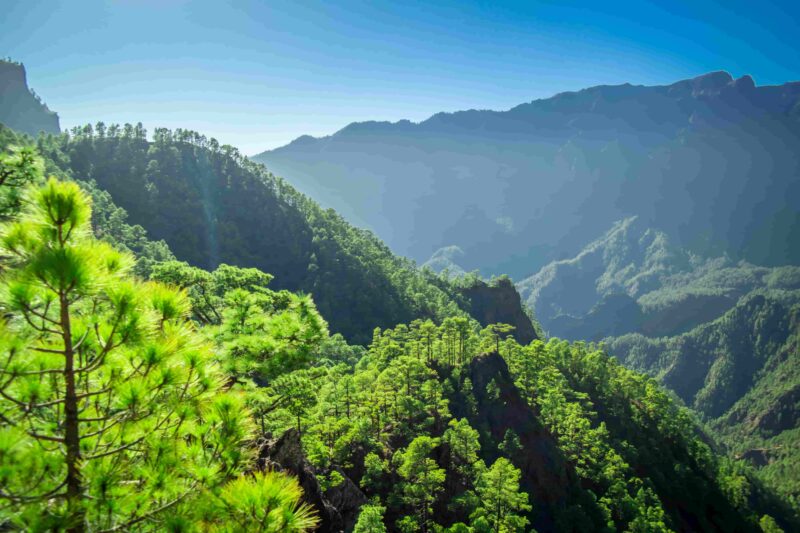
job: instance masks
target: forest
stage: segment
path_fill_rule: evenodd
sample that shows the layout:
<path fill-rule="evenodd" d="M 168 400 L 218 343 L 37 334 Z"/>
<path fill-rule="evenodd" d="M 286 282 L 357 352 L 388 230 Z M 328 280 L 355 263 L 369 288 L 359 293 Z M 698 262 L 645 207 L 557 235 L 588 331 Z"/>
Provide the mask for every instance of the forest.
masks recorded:
<path fill-rule="evenodd" d="M 0 519 L 7 528 L 31 530 L 309 531 L 496 532 L 529 531 L 777 531 L 799 527 L 796 507 L 749 464 L 725 453 L 716 433 L 651 377 L 625 368 L 600 345 L 547 339 L 527 315 L 499 322 L 491 300 L 514 286 L 505 278 L 486 283 L 474 278 L 447 279 L 394 256 L 373 235 L 353 228 L 231 149 L 191 132 L 158 131 L 150 141 L 141 127 L 99 125 L 36 140 L 2 129 L 2 342 L 0 396 Z M 261 206 L 268 232 L 235 237 L 248 229 L 234 218 L 233 197 Z"/>

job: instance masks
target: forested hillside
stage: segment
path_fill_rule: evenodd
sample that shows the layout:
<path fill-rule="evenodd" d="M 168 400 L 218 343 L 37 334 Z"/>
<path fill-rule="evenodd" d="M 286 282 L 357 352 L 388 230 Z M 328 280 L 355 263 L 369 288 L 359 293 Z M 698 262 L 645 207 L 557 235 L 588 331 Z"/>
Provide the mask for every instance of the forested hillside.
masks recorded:
<path fill-rule="evenodd" d="M 516 286 L 548 334 L 569 339 L 603 339 L 609 351 L 628 367 L 651 374 L 698 411 L 732 454 L 749 460 L 763 477 L 797 502 L 799 493 L 795 480 L 799 477 L 796 438 L 799 416 L 796 399 L 800 362 L 797 358 L 797 306 L 800 301 L 800 268 L 789 266 L 769 268 L 731 260 L 727 257 L 704 258 L 675 245 L 667 235 L 646 225 L 641 219 L 633 218 L 620 221 L 603 236 L 585 247 L 576 257 L 551 263 Z"/>
<path fill-rule="evenodd" d="M 156 130 L 150 139 L 141 125 L 107 126 L 102 123 L 35 139 L 0 126 L 0 446 L 0 530 L 177 531 L 520 533 L 530 531 L 730 532 L 800 530 L 797 451 L 800 285 L 797 268 L 758 267 L 726 258 L 709 259 L 670 243 L 670 237 L 630 218 L 572 259 L 555 262 L 522 285 L 524 299 L 543 312 L 545 329 L 558 327 L 564 316 L 574 337 L 606 338 L 605 345 L 546 338 L 508 277 L 440 276 L 394 254 L 370 232 L 355 228 L 230 147 L 187 130 Z M 437 264 L 458 259 L 451 248 Z"/>
<path fill-rule="evenodd" d="M 351 226 L 332 210 L 325 210 L 264 169 L 241 156 L 233 147 L 220 145 L 193 132 L 157 130 L 149 142 L 141 126 L 88 126 L 62 136 L 40 139 L 39 146 L 46 158 L 74 179 L 96 183 L 127 211 L 130 221 L 144 227 L 151 238 L 165 241 L 177 258 L 210 270 L 223 263 L 254 267 L 274 274 L 276 287 L 311 293 L 334 330 L 357 344 L 368 341 L 375 326 L 385 327 L 423 317 L 442 319 L 449 314 L 460 312 L 452 291 L 442 290 L 410 262 L 398 257 L 370 233 Z"/>
<path fill-rule="evenodd" d="M 638 332 L 650 337 L 675 335 L 716 319 L 734 306 L 744 296 L 755 290 L 778 291 L 800 291 L 800 268 L 792 266 L 769 268 L 734 260 L 726 256 L 712 258 L 701 256 L 676 245 L 664 232 L 649 226 L 640 218 L 630 218 L 618 222 L 601 237 L 587 245 L 574 257 L 550 263 L 532 276 L 517 283 L 522 298 L 533 311 L 544 328 L 550 335 L 570 339 L 599 340 L 607 336 Z"/>
<path fill-rule="evenodd" d="M 763 478 L 778 487 L 798 505 L 800 501 L 800 450 L 797 445 L 800 415 L 800 306 L 800 292 L 751 293 L 717 320 L 679 336 L 650 339 L 636 333 L 607 339 L 608 350 L 630 368 L 650 373 L 672 390 L 687 404 L 700 412 L 733 453 L 752 462 Z"/>
<path fill-rule="evenodd" d="M 639 215 L 649 226 L 659 228 L 682 247 L 707 256 L 727 255 L 763 266 L 800 262 L 800 213 L 790 199 L 800 196 L 797 153 L 800 149 L 800 82 L 758 87 L 749 76 L 736 79 L 721 71 L 663 86 L 599 86 L 522 104 L 507 111 L 475 110 L 437 114 L 419 123 L 357 122 L 323 138 L 301 137 L 288 145 L 254 157 L 324 204 L 338 210 L 349 220 L 374 230 L 395 251 L 424 262 L 441 247 L 457 246 L 465 253 L 458 264 L 468 272 L 479 268 L 483 275 L 506 273 L 520 280 L 551 261 L 569 257 L 615 221 Z"/>

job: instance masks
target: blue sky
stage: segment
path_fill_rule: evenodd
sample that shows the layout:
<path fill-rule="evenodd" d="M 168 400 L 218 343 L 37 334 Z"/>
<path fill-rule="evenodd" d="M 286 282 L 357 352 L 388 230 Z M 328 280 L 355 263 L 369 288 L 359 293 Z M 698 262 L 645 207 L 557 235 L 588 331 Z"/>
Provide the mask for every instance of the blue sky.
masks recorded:
<path fill-rule="evenodd" d="M 89 122 L 143 122 L 148 129 L 158 126 L 191 128 L 241 148 L 247 155 L 282 145 L 303 134 L 327 135 L 356 120 L 422 120 L 436 112 L 474 108 L 503 110 L 526 101 L 597 84 L 660 84 L 714 70 L 727 70 L 736 77 L 750 73 L 760 85 L 800 79 L 800 6 L 766 2 L 477 2 L 363 2 L 124 0 L 3 0 L 0 24 L 0 54 L 24 62 L 31 85 L 61 117 L 64 128 Z"/>

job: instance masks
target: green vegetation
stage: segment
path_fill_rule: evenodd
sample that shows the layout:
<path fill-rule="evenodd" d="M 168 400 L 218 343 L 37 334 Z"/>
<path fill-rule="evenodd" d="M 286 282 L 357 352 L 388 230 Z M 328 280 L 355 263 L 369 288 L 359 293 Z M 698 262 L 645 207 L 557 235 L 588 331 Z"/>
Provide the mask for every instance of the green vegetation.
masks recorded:
<path fill-rule="evenodd" d="M 357 261 L 329 279 L 324 269 L 298 277 L 315 282 L 308 293 L 291 292 L 274 276 L 254 267 L 217 262 L 193 264 L 176 260 L 163 241 L 153 242 L 91 181 L 44 181 L 43 169 L 67 179 L 82 175 L 110 178 L 113 167 L 95 171 L 95 149 L 181 152 L 189 162 L 206 158 L 234 183 L 247 183 L 247 168 L 263 178 L 256 192 L 283 210 L 277 229 L 326 213 L 291 190 L 269 197 L 281 183 L 245 161 L 190 141 L 168 139 L 147 144 L 133 128 L 129 133 L 39 139 L 48 159 L 23 150 L 4 155 L 0 169 L 18 188 L 0 187 L 9 212 L 0 232 L 3 246 L 0 301 L 5 319 L 0 338 L 0 525 L 20 529 L 118 530 L 305 531 L 339 521 L 358 531 L 486 532 L 563 531 L 754 531 L 798 527 L 797 516 L 745 464 L 716 456 L 696 419 L 652 379 L 621 366 L 597 346 L 556 340 L 519 342 L 515 327 L 498 321 L 486 304 L 480 321 L 466 316 L 463 289 L 508 291 L 512 283 L 503 277 L 490 284 L 453 282 L 419 271 L 331 213 L 311 227 L 312 241 L 328 229 L 333 251 L 310 247 L 333 263 Z M 370 329 L 364 348 L 331 331 L 341 305 L 346 315 L 357 297 L 391 317 L 392 327 Z M 291 247 L 269 231 L 276 261 L 290 261 Z M 295 434 L 299 457 L 270 445 Z M 151 182 L 162 188 L 184 182 L 163 177 Z M 359 315 L 358 330 L 371 323 L 368 308 Z M 339 290 L 359 293 L 336 301 Z M 316 286 L 327 299 L 318 308 Z M 149 200 L 164 210 L 160 193 Z M 19 138 L 4 130 L 7 145 Z M 105 215 L 93 215 L 94 199 Z M 225 225 L 217 210 L 214 224 Z M 408 312 L 412 320 L 394 323 Z M 99 160 L 122 165 L 113 157 Z"/>
<path fill-rule="evenodd" d="M 698 327 L 680 336 L 652 339 L 635 334 L 608 340 L 608 348 L 628 366 L 654 374 L 685 402 L 706 418 L 709 426 L 733 455 L 747 460 L 758 469 L 759 476 L 784 494 L 797 506 L 800 502 L 800 452 L 797 448 L 800 383 L 800 297 L 796 291 L 772 291 L 764 293 L 755 292 L 742 299 L 736 306 L 716 321 Z"/>
<path fill-rule="evenodd" d="M 131 252 L 137 258 L 133 273 L 146 278 L 155 263 L 176 259 L 164 241 L 154 241 L 148 238 L 146 230 L 140 225 L 129 225 L 127 212 L 115 204 L 109 193 L 98 188 L 96 182 L 75 180 L 87 193 L 92 200 L 91 224 L 95 237 L 111 244 L 118 249 Z M 21 180 L 19 175 L 21 158 L 28 158 L 29 162 L 21 167 L 25 172 L 34 173 L 23 178 L 27 182 L 34 180 L 36 173 L 44 172 L 47 176 L 54 176 L 62 180 L 71 180 L 71 174 L 60 169 L 66 159 L 62 153 L 59 165 L 55 160 L 46 157 L 30 159 L 30 155 L 36 152 L 28 146 L 34 142 L 30 137 L 16 132 L 0 124 L 0 148 L 3 152 L 3 173 L 17 173 L 16 177 L 12 177 L 12 182 Z M 2 188 L 4 201 L 8 204 L 15 205 L 12 196 L 19 194 L 20 188 L 15 185 Z M 53 142 L 43 137 L 42 143 Z M 13 212 L 13 208 L 9 207 L 7 211 Z"/>
<path fill-rule="evenodd" d="M 277 288 L 311 293 L 334 330 L 354 344 L 368 343 L 373 327 L 390 327 L 419 317 L 441 319 L 460 312 L 456 301 L 409 261 L 396 256 L 370 232 L 354 228 L 332 210 L 325 210 L 259 165 L 248 161 L 236 149 L 190 131 L 157 129 L 149 142 L 141 125 L 100 125 L 81 127 L 61 136 L 39 138 L 39 150 L 66 176 L 99 186 L 124 208 L 132 222 L 144 226 L 152 239 L 165 241 L 177 258 L 199 268 L 213 269 L 223 263 L 245 267 L 253 267 L 274 275 Z"/>
<path fill-rule="evenodd" d="M 316 522 L 309 509 L 297 506 L 300 490 L 277 474 L 267 478 L 237 479 L 250 462 L 252 424 L 241 394 L 224 390 L 224 376 L 209 346 L 186 319 L 190 306 L 185 294 L 154 282 L 144 283 L 129 275 L 134 258 L 91 236 L 89 199 L 76 185 L 50 180 L 39 188 L 30 189 L 21 214 L 2 228 L 3 272 L 0 301 L 6 320 L 0 333 L 0 422 L 0 501 L 0 518 L 6 525 L 31 530 L 118 530 L 175 527 L 179 520 L 221 522 L 225 528 L 252 502 L 229 498 L 232 490 L 263 502 L 278 500 L 274 512 L 284 518 L 295 512 L 295 522 L 274 530 L 304 531 Z M 30 181 L 38 182 L 40 163 L 30 159 Z"/>

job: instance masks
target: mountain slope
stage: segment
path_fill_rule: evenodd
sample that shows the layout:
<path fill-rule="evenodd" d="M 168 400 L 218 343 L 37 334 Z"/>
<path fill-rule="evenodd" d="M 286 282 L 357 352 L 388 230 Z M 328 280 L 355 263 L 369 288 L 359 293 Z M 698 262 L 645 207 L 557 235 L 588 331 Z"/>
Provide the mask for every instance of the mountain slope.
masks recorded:
<path fill-rule="evenodd" d="M 289 145 L 255 156 L 302 190 L 356 223 L 371 228 L 396 251 L 423 262 L 441 247 L 455 245 L 465 252 L 459 265 L 468 271 L 478 268 L 484 273 L 507 273 L 517 278 L 578 249 L 594 236 L 595 229 L 637 214 L 649 225 L 661 228 L 681 246 L 703 254 L 722 255 L 766 265 L 799 261 L 800 213 L 788 199 L 799 195 L 797 151 L 800 147 L 800 83 L 758 88 L 748 76 L 734 81 L 728 74 L 719 72 L 665 86 L 601 86 L 520 105 L 508 111 L 469 111 L 435 115 L 422 123 L 357 123 L 325 138 L 302 137 Z"/>
<path fill-rule="evenodd" d="M 771 268 L 756 266 L 746 262 L 737 262 L 727 257 L 703 258 L 678 246 L 663 232 L 649 227 L 641 218 L 634 217 L 617 222 L 602 236 L 585 246 L 575 257 L 552 262 L 533 275 L 517 283 L 522 298 L 535 313 L 542 326 L 553 336 L 571 339 L 599 340 L 605 336 L 636 332 L 652 337 L 678 334 L 715 319 L 734 306 L 740 298 L 754 290 L 800 290 L 800 268 L 791 266 Z"/>
<path fill-rule="evenodd" d="M 60 130 L 58 115 L 50 110 L 32 90 L 28 88 L 25 69 L 22 64 L 0 60 L 0 122 L 13 129 L 35 136 L 40 132 L 58 134 Z"/>
<path fill-rule="evenodd" d="M 141 225 L 129 224 L 127 212 L 116 204 L 109 194 L 99 188 L 94 181 L 78 181 L 79 185 L 88 193 L 92 201 L 92 219 L 91 224 L 96 237 L 113 245 L 117 248 L 134 253 L 136 260 L 135 273 L 144 278 L 148 277 L 154 264 L 175 259 L 169 247 L 163 240 L 157 241 L 150 239 L 146 231 Z M 36 141 L 28 135 L 16 132 L 0 124 L 0 152 L 7 151 L 12 147 L 18 147 L 35 145 Z M 45 174 L 63 180 L 71 179 L 70 173 L 65 171 L 52 159 L 45 157 L 43 161 Z"/>
<path fill-rule="evenodd" d="M 301 468 L 306 477 L 310 471 L 340 490 L 327 489 L 331 497 L 343 491 L 379 506 L 387 531 L 436 530 L 432 522 L 452 531 L 469 531 L 462 524 L 469 524 L 481 532 L 478 519 L 487 494 L 480 489 L 483 477 L 500 462 L 510 462 L 502 478 L 505 492 L 521 491 L 533 508 L 516 512 L 538 531 L 759 531 L 758 522 L 765 513 L 774 517 L 790 530 L 797 526 L 793 514 L 743 466 L 714 454 L 690 412 L 676 403 L 651 379 L 627 369 L 595 347 L 554 340 L 521 346 L 512 338 L 498 342 L 490 330 L 468 330 L 463 343 L 456 346 L 449 339 L 448 326 L 432 327 L 416 323 L 378 332 L 358 364 L 329 366 L 302 375 L 316 381 L 317 396 L 309 403 L 268 414 L 265 425 L 277 435 L 287 430 L 300 435 L 310 464 Z"/>
<path fill-rule="evenodd" d="M 800 474 L 797 448 L 800 414 L 797 385 L 800 362 L 797 358 L 798 312 L 800 301 L 800 268 L 791 266 L 767 268 L 725 258 L 704 259 L 675 245 L 665 233 L 648 227 L 641 219 L 631 218 L 619 222 L 572 258 L 551 263 L 517 285 L 523 297 L 547 332 L 561 338 L 605 340 L 608 350 L 626 366 L 653 376 L 701 414 L 731 454 L 750 460 L 763 478 L 798 504 L 800 489 L 794 481 Z"/>
<path fill-rule="evenodd" d="M 636 333 L 606 340 L 608 350 L 627 366 L 657 376 L 662 383 L 677 393 L 685 403 L 700 412 L 733 453 L 752 462 L 762 477 L 781 489 L 796 505 L 800 504 L 800 449 L 797 444 L 800 432 L 800 291 L 750 294 L 719 319 L 678 336 L 650 339 Z"/>
<path fill-rule="evenodd" d="M 351 226 L 332 210 L 325 210 L 259 165 L 241 156 L 233 147 L 221 145 L 194 132 L 157 130 L 149 142 L 141 125 L 119 127 L 100 124 L 74 130 L 68 135 L 40 139 L 39 145 L 44 155 L 70 177 L 96 184 L 125 209 L 132 223 L 141 225 L 153 239 L 165 241 L 177 258 L 209 270 L 222 263 L 258 268 L 275 276 L 275 287 L 312 293 L 321 313 L 329 320 L 332 329 L 358 345 L 370 341 L 374 327 L 389 327 L 419 318 L 441 318 L 468 313 L 471 303 L 453 285 L 429 272 L 419 271 L 411 261 L 393 255 L 388 248 L 369 232 Z M 518 315 L 525 317 L 517 301 Z"/>

